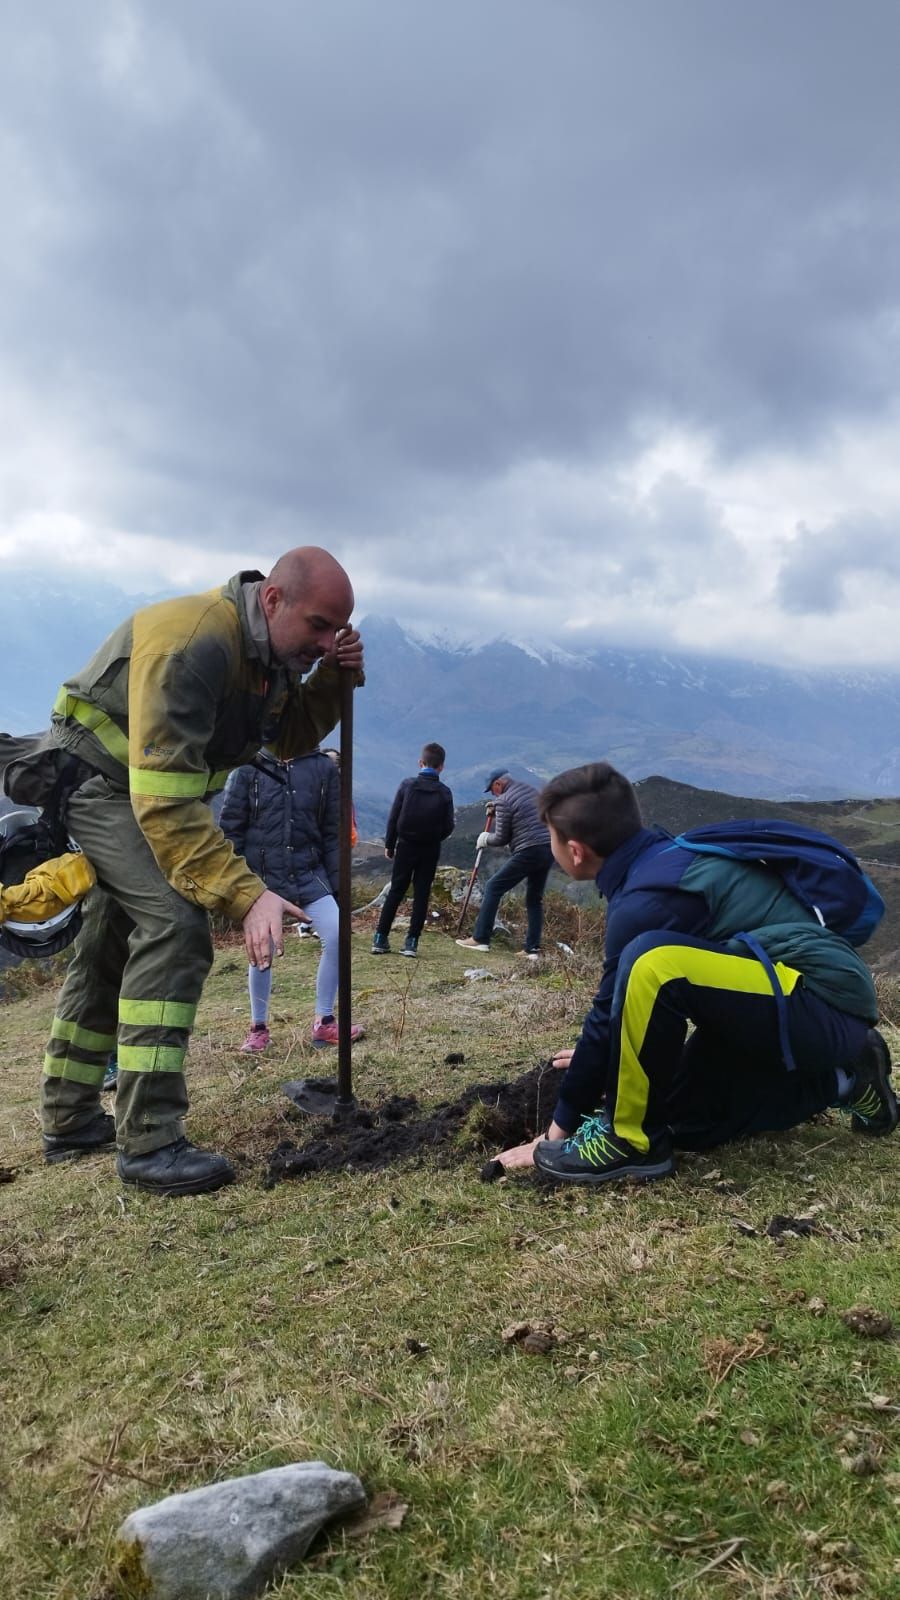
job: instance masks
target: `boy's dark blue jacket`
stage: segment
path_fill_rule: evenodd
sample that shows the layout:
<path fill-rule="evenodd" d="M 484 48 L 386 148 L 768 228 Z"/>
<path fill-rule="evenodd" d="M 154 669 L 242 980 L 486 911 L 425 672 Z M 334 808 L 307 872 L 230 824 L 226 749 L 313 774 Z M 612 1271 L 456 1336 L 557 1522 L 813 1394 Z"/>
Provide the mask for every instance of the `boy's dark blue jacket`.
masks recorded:
<path fill-rule="evenodd" d="M 875 1023 L 879 1012 L 870 971 L 856 950 L 838 935 L 826 928 L 792 895 L 777 872 L 761 866 L 696 853 L 674 844 L 669 836 L 656 829 L 643 828 L 607 857 L 597 878 L 598 891 L 607 901 L 605 957 L 600 986 L 561 1084 L 555 1119 L 567 1131 L 573 1132 L 581 1116 L 599 1108 L 607 1082 L 613 1005 L 619 961 L 633 939 L 643 934 L 681 932 L 722 946 L 732 954 L 748 955 L 747 947 L 733 938 L 739 932 L 753 935 L 774 964 L 780 961 L 802 973 L 807 988 L 836 1007 Z"/>

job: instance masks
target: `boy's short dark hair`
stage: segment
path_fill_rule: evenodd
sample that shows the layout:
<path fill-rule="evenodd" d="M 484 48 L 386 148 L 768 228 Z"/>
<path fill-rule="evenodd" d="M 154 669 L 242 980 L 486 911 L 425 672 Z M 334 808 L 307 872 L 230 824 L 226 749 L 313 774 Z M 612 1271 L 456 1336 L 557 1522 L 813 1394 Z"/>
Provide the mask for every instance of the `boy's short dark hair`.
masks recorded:
<path fill-rule="evenodd" d="M 443 747 L 437 743 L 431 742 L 424 745 L 421 752 L 420 760 L 423 765 L 435 768 L 442 767 L 446 759 L 446 753 Z"/>
<path fill-rule="evenodd" d="M 608 763 L 601 761 L 568 770 L 549 781 L 538 797 L 538 809 L 541 819 L 552 826 L 565 841 L 574 839 L 590 848 L 597 856 L 606 857 L 641 828 L 643 824 L 636 794 L 629 780 Z"/>

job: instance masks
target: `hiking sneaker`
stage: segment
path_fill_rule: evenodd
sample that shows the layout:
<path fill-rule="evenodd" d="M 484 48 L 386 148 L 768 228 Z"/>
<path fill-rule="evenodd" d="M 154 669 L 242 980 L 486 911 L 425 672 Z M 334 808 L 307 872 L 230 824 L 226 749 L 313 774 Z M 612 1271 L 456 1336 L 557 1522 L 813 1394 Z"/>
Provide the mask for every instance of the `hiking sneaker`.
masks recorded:
<path fill-rule="evenodd" d="M 415 958 L 418 954 L 417 946 L 418 944 L 418 938 L 407 935 L 400 952 L 401 956 Z"/>
<path fill-rule="evenodd" d="M 489 944 L 479 942 L 473 937 L 456 938 L 455 943 L 463 948 L 485 952 L 489 949 Z"/>
<path fill-rule="evenodd" d="M 614 1133 L 605 1114 L 599 1113 L 584 1120 L 574 1136 L 562 1141 L 541 1140 L 534 1151 L 534 1164 L 543 1175 L 553 1181 L 593 1184 L 619 1180 L 647 1180 L 669 1176 L 675 1169 L 668 1135 L 662 1132 L 651 1137 L 649 1149 L 645 1154 Z"/>
<path fill-rule="evenodd" d="M 851 1115 L 852 1131 L 873 1136 L 883 1136 L 893 1132 L 900 1118 L 900 1110 L 890 1081 L 891 1069 L 890 1056 L 886 1042 L 876 1029 L 870 1028 L 862 1050 L 850 1070 L 856 1075 L 851 1099 L 842 1103 L 841 1109 Z"/>
<path fill-rule="evenodd" d="M 390 947 L 388 937 L 377 932 L 373 935 L 373 941 L 371 951 L 372 955 L 380 955 L 390 953 Z"/>
<path fill-rule="evenodd" d="M 110 1150 L 115 1146 L 116 1134 L 114 1116 L 99 1110 L 88 1124 L 68 1135 L 44 1135 L 42 1140 L 45 1162 L 52 1164 Z"/>
<path fill-rule="evenodd" d="M 245 1039 L 239 1048 L 242 1053 L 259 1053 L 266 1049 L 270 1042 L 270 1034 L 267 1024 L 262 1023 L 252 1025 Z"/>
<path fill-rule="evenodd" d="M 526 959 L 535 962 L 539 961 L 541 952 L 533 949 L 524 949 L 515 953 L 520 959 Z"/>
<path fill-rule="evenodd" d="M 117 1089 L 118 1073 L 117 1059 L 113 1056 L 108 1063 L 105 1072 L 101 1087 L 101 1092 L 113 1092 Z"/>
<path fill-rule="evenodd" d="M 338 1044 L 338 1021 L 334 1018 L 314 1023 L 312 1030 L 312 1042 L 315 1047 L 321 1047 Z M 354 1043 L 365 1036 L 365 1028 L 361 1025 L 351 1025 L 350 1032 L 350 1042 Z"/>

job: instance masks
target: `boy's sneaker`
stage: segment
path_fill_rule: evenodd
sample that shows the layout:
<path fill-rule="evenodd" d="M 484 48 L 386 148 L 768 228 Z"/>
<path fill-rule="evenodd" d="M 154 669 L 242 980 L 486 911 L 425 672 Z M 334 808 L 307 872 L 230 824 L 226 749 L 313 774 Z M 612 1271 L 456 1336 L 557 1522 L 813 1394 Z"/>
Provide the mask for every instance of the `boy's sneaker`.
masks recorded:
<path fill-rule="evenodd" d="M 270 1042 L 270 1034 L 267 1024 L 253 1024 L 239 1050 L 244 1053 L 257 1053 L 266 1049 Z"/>
<path fill-rule="evenodd" d="M 532 949 L 524 949 L 515 953 L 521 958 L 535 962 L 539 960 L 541 951 Z"/>
<path fill-rule="evenodd" d="M 456 938 L 455 943 L 463 948 L 486 952 L 489 948 L 489 944 L 478 942 L 471 936 L 466 938 Z"/>
<path fill-rule="evenodd" d="M 893 1132 L 900 1118 L 900 1109 L 890 1082 L 891 1062 L 887 1044 L 879 1032 L 872 1027 L 868 1032 L 864 1047 L 850 1069 L 855 1076 L 852 1098 L 842 1103 L 841 1109 L 851 1115 L 851 1125 L 854 1131 L 872 1136 L 883 1136 Z"/>
<path fill-rule="evenodd" d="M 373 937 L 373 941 L 371 951 L 372 955 L 378 955 L 390 953 L 390 949 L 389 942 L 387 937 L 376 932 Z"/>
<path fill-rule="evenodd" d="M 605 1115 L 599 1113 L 585 1119 L 573 1137 L 562 1141 L 542 1140 L 535 1149 L 534 1164 L 543 1175 L 553 1181 L 596 1185 L 607 1181 L 656 1179 L 670 1175 L 675 1169 L 669 1137 L 664 1132 L 650 1137 L 650 1149 L 644 1154 L 614 1133 Z"/>
<path fill-rule="evenodd" d="M 418 950 L 417 952 L 418 938 L 407 935 L 400 952 L 401 956 L 417 958 Z"/>
<path fill-rule="evenodd" d="M 314 1023 L 312 1030 L 312 1042 L 314 1046 L 319 1047 L 338 1044 L 338 1021 L 334 1018 Z M 365 1028 L 361 1025 L 351 1025 L 350 1032 L 350 1039 L 352 1043 L 365 1036 Z"/>
<path fill-rule="evenodd" d="M 116 1058 L 112 1058 L 107 1065 L 101 1087 L 102 1092 L 116 1091 L 118 1076 L 118 1068 Z"/>

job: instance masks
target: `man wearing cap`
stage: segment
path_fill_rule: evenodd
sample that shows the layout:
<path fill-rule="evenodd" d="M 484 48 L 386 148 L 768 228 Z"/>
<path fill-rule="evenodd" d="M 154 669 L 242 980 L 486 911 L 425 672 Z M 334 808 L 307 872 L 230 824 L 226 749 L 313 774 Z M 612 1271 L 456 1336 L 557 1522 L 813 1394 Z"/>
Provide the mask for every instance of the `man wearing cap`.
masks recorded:
<path fill-rule="evenodd" d="M 540 819 L 537 808 L 538 791 L 530 785 L 513 779 L 505 768 L 496 768 L 489 776 L 485 791 L 497 798 L 493 828 L 480 834 L 477 841 L 477 849 L 510 846 L 510 859 L 488 880 L 472 937 L 455 940 L 464 949 L 488 950 L 500 901 L 507 892 L 522 881 L 526 881 L 526 930 L 523 955 L 533 961 L 539 957 L 543 919 L 543 892 L 553 860 L 548 829 Z"/>

